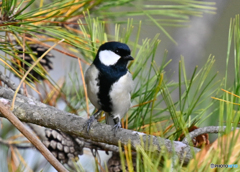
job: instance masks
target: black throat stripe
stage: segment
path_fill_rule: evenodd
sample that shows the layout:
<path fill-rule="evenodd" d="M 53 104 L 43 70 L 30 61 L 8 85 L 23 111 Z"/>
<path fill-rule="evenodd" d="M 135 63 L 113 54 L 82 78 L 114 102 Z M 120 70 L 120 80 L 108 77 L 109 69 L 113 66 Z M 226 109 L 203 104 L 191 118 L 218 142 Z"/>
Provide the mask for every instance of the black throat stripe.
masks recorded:
<path fill-rule="evenodd" d="M 118 81 L 121 77 L 127 73 L 127 69 L 125 67 L 124 71 L 123 68 L 118 68 L 115 66 L 98 66 L 99 71 L 98 80 L 99 89 L 98 98 L 100 102 L 99 103 L 103 111 L 111 113 L 112 111 L 112 106 L 110 94 L 112 87 L 113 84 Z"/>

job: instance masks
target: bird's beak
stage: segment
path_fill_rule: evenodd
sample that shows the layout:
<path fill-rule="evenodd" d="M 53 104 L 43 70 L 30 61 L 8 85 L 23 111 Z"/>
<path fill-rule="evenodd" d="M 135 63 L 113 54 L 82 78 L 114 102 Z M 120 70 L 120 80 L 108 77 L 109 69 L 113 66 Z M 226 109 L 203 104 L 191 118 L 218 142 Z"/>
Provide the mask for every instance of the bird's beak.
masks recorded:
<path fill-rule="evenodd" d="M 134 58 L 130 55 L 122 57 L 126 60 L 134 60 Z"/>

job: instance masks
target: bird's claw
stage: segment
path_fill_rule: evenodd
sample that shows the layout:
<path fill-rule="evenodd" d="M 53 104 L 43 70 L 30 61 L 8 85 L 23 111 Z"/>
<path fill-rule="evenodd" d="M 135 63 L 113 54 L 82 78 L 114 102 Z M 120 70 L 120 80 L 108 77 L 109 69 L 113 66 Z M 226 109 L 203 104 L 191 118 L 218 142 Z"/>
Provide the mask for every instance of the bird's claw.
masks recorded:
<path fill-rule="evenodd" d="M 113 126 L 112 130 L 114 130 L 114 136 L 116 136 L 116 132 L 120 129 L 118 128 L 121 128 L 121 124 L 122 123 L 118 122 Z"/>
<path fill-rule="evenodd" d="M 95 119 L 94 115 L 92 115 L 86 122 L 83 126 L 84 129 L 87 125 L 87 132 L 89 132 L 91 126 Z"/>
<path fill-rule="evenodd" d="M 98 148 L 94 146 L 91 148 L 90 149 L 92 154 L 95 158 L 96 156 L 100 157 L 100 156 L 98 152 Z"/>

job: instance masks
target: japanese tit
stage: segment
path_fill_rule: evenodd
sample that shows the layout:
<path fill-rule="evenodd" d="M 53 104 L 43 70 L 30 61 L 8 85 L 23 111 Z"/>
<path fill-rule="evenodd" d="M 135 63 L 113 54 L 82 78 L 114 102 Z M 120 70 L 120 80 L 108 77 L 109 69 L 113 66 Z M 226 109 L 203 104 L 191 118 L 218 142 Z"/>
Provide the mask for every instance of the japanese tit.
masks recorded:
<path fill-rule="evenodd" d="M 87 89 L 88 96 L 91 102 L 95 107 L 98 111 L 90 117 L 83 127 L 87 126 L 87 130 L 88 132 L 92 123 L 99 114 L 104 110 L 105 114 L 106 124 L 113 125 L 114 135 L 118 129 L 121 128 L 121 120 L 130 108 L 131 102 L 131 94 L 133 83 L 132 76 L 127 67 L 128 62 L 133 59 L 131 52 L 129 48 L 126 44 L 118 42 L 106 42 L 99 47 L 97 54 L 93 62 L 87 70 L 85 74 L 85 78 Z"/>

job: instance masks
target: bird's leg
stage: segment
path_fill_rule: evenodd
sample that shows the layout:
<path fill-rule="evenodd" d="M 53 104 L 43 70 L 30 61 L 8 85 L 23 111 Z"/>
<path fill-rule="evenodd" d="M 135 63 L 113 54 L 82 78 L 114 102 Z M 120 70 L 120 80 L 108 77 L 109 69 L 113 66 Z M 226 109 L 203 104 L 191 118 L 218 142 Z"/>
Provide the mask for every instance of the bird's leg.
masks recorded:
<path fill-rule="evenodd" d="M 114 129 L 114 136 L 115 136 L 118 129 L 121 128 L 120 118 L 118 116 L 114 118 L 113 119 L 113 120 L 115 124 L 112 129 L 113 131 Z"/>
<path fill-rule="evenodd" d="M 99 115 L 102 111 L 103 110 L 99 110 L 91 116 L 84 125 L 83 127 L 84 129 L 87 125 L 87 132 L 89 132 L 91 126 L 94 121 Z"/>

